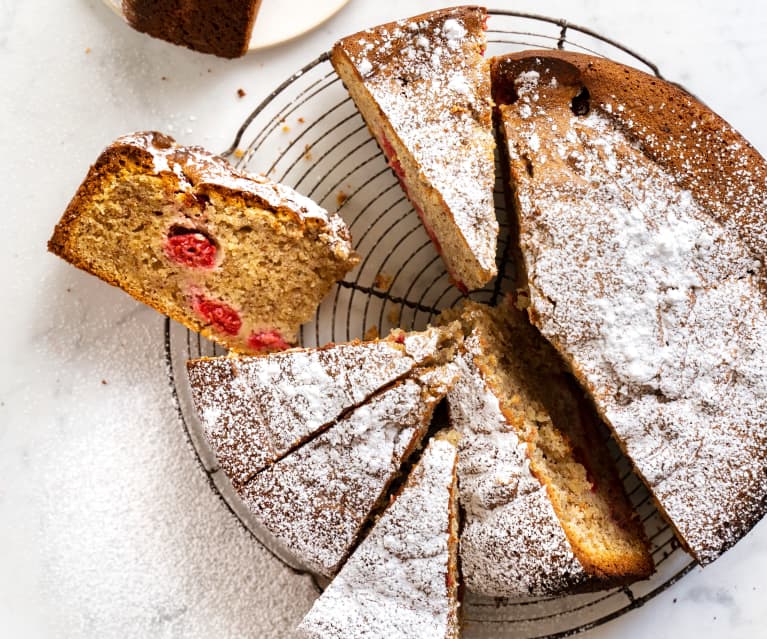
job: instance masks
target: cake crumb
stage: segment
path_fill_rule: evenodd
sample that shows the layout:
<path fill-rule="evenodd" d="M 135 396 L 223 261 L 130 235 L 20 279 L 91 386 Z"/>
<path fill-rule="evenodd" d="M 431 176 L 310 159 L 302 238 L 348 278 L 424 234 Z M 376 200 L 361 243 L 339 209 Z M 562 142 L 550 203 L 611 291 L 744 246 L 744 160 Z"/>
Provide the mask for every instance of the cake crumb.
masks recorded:
<path fill-rule="evenodd" d="M 237 91 L 237 95 L 239 98 L 243 98 L 247 95 L 245 91 L 241 88 L 238 88 Z"/>
<path fill-rule="evenodd" d="M 373 325 L 367 329 L 364 334 L 364 340 L 373 340 L 379 338 L 379 331 L 377 325 Z"/>
<path fill-rule="evenodd" d="M 282 130 L 283 133 L 287 133 L 290 132 L 290 127 L 286 125 L 283 125 Z"/>
<path fill-rule="evenodd" d="M 108 383 L 106 379 L 102 379 L 101 382 L 102 385 L 107 385 Z"/>
<path fill-rule="evenodd" d="M 383 273 L 379 273 L 375 276 L 374 285 L 375 287 L 385 292 L 388 292 L 392 284 L 393 280 L 393 276 Z"/>
<path fill-rule="evenodd" d="M 304 148 L 304 154 L 303 156 L 305 160 L 310 161 L 312 158 L 311 150 L 311 146 L 307 143 Z"/>
<path fill-rule="evenodd" d="M 400 322 L 400 311 L 397 307 L 393 307 L 388 313 L 387 318 L 392 326 L 398 326 Z"/>
<path fill-rule="evenodd" d="M 239 148 L 234 151 L 234 156 L 240 159 L 245 155 L 245 153 L 241 148 L 240 150 Z"/>
<path fill-rule="evenodd" d="M 91 48 L 90 47 L 86 47 L 85 49 L 85 53 L 88 54 L 92 53 L 91 52 Z"/>
<path fill-rule="evenodd" d="M 297 120 L 297 121 L 299 124 L 303 124 L 305 123 L 305 119 L 303 117 L 299 117 Z"/>
<path fill-rule="evenodd" d="M 161 81 L 166 81 L 168 79 L 167 76 L 161 76 Z"/>
<path fill-rule="evenodd" d="M 342 190 L 337 193 L 336 198 L 337 206 L 340 207 L 343 205 L 348 198 L 348 195 Z"/>

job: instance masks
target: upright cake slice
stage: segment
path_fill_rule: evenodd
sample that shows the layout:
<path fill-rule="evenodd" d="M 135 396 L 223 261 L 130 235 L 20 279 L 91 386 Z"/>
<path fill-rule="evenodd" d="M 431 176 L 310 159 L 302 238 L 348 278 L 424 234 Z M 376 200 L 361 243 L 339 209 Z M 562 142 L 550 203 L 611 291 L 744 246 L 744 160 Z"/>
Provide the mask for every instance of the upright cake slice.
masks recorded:
<path fill-rule="evenodd" d="M 241 485 L 269 464 L 282 457 L 311 436 L 327 427 L 344 414 L 363 403 L 374 393 L 411 373 L 415 368 L 443 362 L 451 357 L 461 336 L 459 326 L 455 326 L 410 333 L 395 331 L 388 339 L 332 345 L 323 348 L 294 350 L 266 355 L 238 358 L 223 357 L 192 360 L 187 365 L 194 404 L 207 438 L 221 467 L 235 486 Z"/>
<path fill-rule="evenodd" d="M 491 596 L 548 595 L 585 587 L 592 588 L 631 581 L 651 575 L 653 564 L 642 527 L 625 494 L 606 447 L 597 430 L 597 420 L 574 381 L 568 377 L 556 353 L 519 312 L 515 314 L 474 303 L 465 304 L 461 317 L 467 336 L 457 362 L 462 375 L 448 395 L 451 425 L 461 434 L 459 466 L 461 501 L 466 515 L 461 540 L 462 568 L 466 585 L 473 592 Z"/>
<path fill-rule="evenodd" d="M 242 57 L 248 50 L 253 26 L 261 0 L 122 0 L 122 10 L 129 24 L 137 30 L 157 38 L 198 51 L 228 58 Z"/>
<path fill-rule="evenodd" d="M 287 187 L 260 176 L 252 176 L 236 171 L 225 161 L 197 147 L 182 147 L 160 133 L 150 132 L 124 136 L 107 148 L 97 160 L 58 224 L 48 246 L 52 253 L 120 288 L 173 319 L 235 351 L 245 353 L 285 349 L 296 342 L 299 325 L 312 318 L 323 296 L 358 262 L 343 221 Z"/>
<path fill-rule="evenodd" d="M 684 545 L 703 563 L 712 561 L 745 534 L 767 511 L 767 318 L 764 259 L 767 254 L 767 162 L 724 121 L 679 88 L 631 68 L 599 58 L 561 52 L 526 52 L 493 61 L 493 81 L 503 126 L 519 229 L 519 286 L 526 291 L 529 317 L 564 357 L 644 479 Z"/>
<path fill-rule="evenodd" d="M 305 566 L 328 577 L 334 575 L 348 554 L 369 517 L 386 497 L 389 486 L 399 473 L 403 463 L 419 445 L 429 426 L 433 410 L 455 379 L 455 372 L 449 366 L 422 370 L 378 394 L 327 430 L 272 466 L 268 467 L 239 489 L 240 496 L 261 524 Z"/>
<path fill-rule="evenodd" d="M 389 161 L 455 282 L 462 290 L 480 288 L 496 274 L 496 242 L 498 231 L 493 198 L 494 178 L 494 146 L 488 65 L 484 59 L 486 10 L 479 7 L 458 7 L 433 12 L 370 29 L 345 38 L 334 46 L 331 60 Z"/>
<path fill-rule="evenodd" d="M 457 503 L 455 433 L 439 434 L 430 441 L 420 461 L 410 475 L 404 487 L 330 585 L 316 602 L 299 627 L 299 635 L 308 638 L 337 639 L 456 639 L 459 635 L 457 553 L 458 512 Z"/>

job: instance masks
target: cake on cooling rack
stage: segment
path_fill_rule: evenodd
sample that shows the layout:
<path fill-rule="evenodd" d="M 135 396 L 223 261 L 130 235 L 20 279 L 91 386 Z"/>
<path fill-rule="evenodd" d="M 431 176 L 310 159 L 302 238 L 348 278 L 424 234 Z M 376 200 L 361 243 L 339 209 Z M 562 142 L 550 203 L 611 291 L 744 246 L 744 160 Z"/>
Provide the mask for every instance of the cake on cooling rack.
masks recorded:
<path fill-rule="evenodd" d="M 480 288 L 496 274 L 496 242 L 498 230 L 493 198 L 494 176 L 494 143 L 488 65 L 484 58 L 486 10 L 479 7 L 458 7 L 425 14 L 360 32 L 337 42 L 332 51 L 331 60 L 405 190 L 455 283 L 463 290 Z"/>
<path fill-rule="evenodd" d="M 313 317 L 322 298 L 357 262 L 344 221 L 292 190 L 261 176 L 253 176 L 234 170 L 226 161 L 197 147 L 183 147 L 161 133 L 147 132 L 121 137 L 104 151 L 90 171 L 57 226 L 48 246 L 58 256 L 114 285 L 175 320 L 236 352 L 247 353 L 285 349 L 296 342 L 299 325 Z"/>
<path fill-rule="evenodd" d="M 639 518 L 631 507 L 606 446 L 597 429 L 597 420 L 579 388 L 569 377 L 554 350 L 527 321 L 524 314 L 467 302 L 460 313 L 466 336 L 457 361 L 461 376 L 448 395 L 450 425 L 462 435 L 458 468 L 464 519 L 461 541 L 462 572 L 468 589 L 489 596 L 549 595 L 567 591 L 625 583 L 651 575 L 654 566 Z M 457 317 L 458 311 L 447 311 L 444 317 Z"/>
<path fill-rule="evenodd" d="M 420 370 L 380 392 L 301 447 L 259 473 L 238 489 L 238 493 L 260 524 L 304 565 L 325 576 L 332 576 L 338 571 L 371 515 L 386 502 L 389 487 L 401 471 L 402 465 L 420 444 L 430 424 L 433 410 L 454 382 L 456 373 L 450 365 Z"/>
<path fill-rule="evenodd" d="M 262 0 L 122 0 L 122 10 L 128 23 L 135 29 L 157 38 L 198 51 L 228 58 L 236 58 L 244 55 L 248 51 L 253 25 Z"/>
<path fill-rule="evenodd" d="M 644 480 L 685 547 L 702 563 L 710 562 L 736 542 L 761 518 L 767 508 L 767 325 L 764 258 L 767 251 L 767 164 L 737 131 L 684 91 L 659 79 L 607 60 L 572 53 L 541 51 L 516 54 L 493 60 L 492 71 L 495 101 L 499 107 L 519 228 L 519 284 L 530 300 L 525 302 L 531 320 L 566 360 Z"/>
<path fill-rule="evenodd" d="M 407 333 L 397 330 L 385 339 L 329 345 L 322 348 L 289 350 L 285 352 L 238 358 L 225 357 L 191 360 L 187 365 L 193 401 L 206 437 L 222 469 L 235 486 L 240 486 L 272 462 L 282 457 L 319 431 L 323 430 L 348 411 L 364 403 L 375 393 L 410 374 L 415 368 L 442 363 L 451 357 L 457 341 L 461 339 L 459 326 L 431 328 L 424 331 Z"/>
<path fill-rule="evenodd" d="M 459 617 L 457 551 L 458 516 L 456 462 L 456 433 L 439 433 L 428 445 L 403 488 L 304 619 L 298 629 L 299 636 L 309 638 L 456 639 L 459 635 Z"/>

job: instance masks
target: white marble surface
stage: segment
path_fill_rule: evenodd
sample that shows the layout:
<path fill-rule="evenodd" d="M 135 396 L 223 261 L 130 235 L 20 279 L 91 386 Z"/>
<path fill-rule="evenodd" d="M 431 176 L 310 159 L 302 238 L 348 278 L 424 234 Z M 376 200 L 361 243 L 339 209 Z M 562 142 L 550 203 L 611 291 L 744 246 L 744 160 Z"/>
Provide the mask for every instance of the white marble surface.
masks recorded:
<path fill-rule="evenodd" d="M 273 562 L 252 542 L 210 490 L 185 442 L 167 389 L 162 348 L 163 320 L 128 297 L 46 254 L 44 248 L 53 226 L 92 161 L 104 145 L 118 135 L 135 129 L 160 128 L 183 140 L 223 150 L 243 117 L 282 79 L 349 31 L 442 4 L 438 1 L 356 0 L 322 28 L 292 43 L 230 62 L 207 57 L 148 39 L 125 28 L 99 0 L 40 1 L 0 0 L 0 168 L 4 189 L 0 259 L 5 273 L 0 320 L 4 340 L 0 374 L 0 634 L 4 637 L 283 637 L 315 596 L 310 583 L 292 575 L 266 580 Z M 760 0 L 738 2 L 646 0 L 640 5 L 603 0 L 521 0 L 494 5 L 563 17 L 614 37 L 655 61 L 667 77 L 682 82 L 742 131 L 762 153 L 767 153 L 764 105 L 767 94 L 767 10 Z M 697 570 L 648 604 L 584 636 L 595 638 L 767 637 L 767 524 L 763 522 L 741 543 L 705 571 Z"/>

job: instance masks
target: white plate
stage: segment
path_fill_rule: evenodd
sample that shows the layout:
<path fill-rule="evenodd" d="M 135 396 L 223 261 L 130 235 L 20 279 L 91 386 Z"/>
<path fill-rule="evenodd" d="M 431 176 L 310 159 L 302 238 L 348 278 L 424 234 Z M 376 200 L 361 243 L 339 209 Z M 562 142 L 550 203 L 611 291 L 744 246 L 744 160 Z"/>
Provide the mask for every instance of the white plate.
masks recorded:
<path fill-rule="evenodd" d="M 276 0 L 263 0 L 253 31 L 249 48 L 249 52 L 273 46 L 293 39 L 317 27 L 330 18 L 343 8 L 351 0 L 293 0 L 288 13 L 285 4 Z M 122 17 L 121 0 L 102 0 L 105 4 Z"/>

